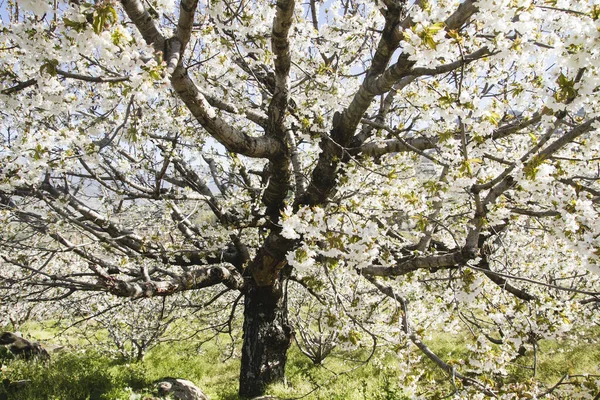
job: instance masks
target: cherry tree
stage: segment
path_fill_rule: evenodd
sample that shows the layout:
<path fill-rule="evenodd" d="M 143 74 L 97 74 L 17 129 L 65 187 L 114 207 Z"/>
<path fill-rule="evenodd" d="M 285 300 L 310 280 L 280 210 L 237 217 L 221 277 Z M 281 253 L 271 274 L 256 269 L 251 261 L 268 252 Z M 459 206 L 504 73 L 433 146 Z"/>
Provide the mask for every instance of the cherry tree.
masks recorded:
<path fill-rule="evenodd" d="M 189 291 L 205 291 L 207 308 L 221 301 L 244 311 L 239 394 L 245 397 L 262 394 L 268 384 L 282 379 L 294 328 L 287 312 L 305 313 L 308 296 L 316 317 L 331 329 L 330 340 L 355 346 L 389 344 L 406 363 L 405 390 L 416 390 L 423 371 L 411 370 L 409 349 L 417 349 L 450 376 L 457 396 L 490 395 L 544 388 L 494 384 L 478 376 L 501 378 L 514 358 L 536 347 L 540 339 L 557 337 L 585 324 L 598 324 L 600 226 L 598 220 L 600 193 L 599 89 L 600 7 L 595 1 L 537 0 L 336 1 L 160 0 L 82 1 L 19 0 L 6 6 L 0 48 L 0 133 L 2 137 L 0 180 L 3 280 L 32 300 L 57 301 L 92 291 L 123 299 L 162 297 Z M 469 358 L 449 363 L 426 345 L 430 335 L 440 331 L 470 335 Z"/>

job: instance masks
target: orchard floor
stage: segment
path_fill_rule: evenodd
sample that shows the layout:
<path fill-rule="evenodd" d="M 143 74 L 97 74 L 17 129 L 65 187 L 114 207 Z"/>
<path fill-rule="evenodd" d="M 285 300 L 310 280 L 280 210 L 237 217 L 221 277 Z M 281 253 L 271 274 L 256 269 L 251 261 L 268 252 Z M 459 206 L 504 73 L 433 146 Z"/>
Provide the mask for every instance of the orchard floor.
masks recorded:
<path fill-rule="evenodd" d="M 226 338 L 215 338 L 200 345 L 197 340 L 175 343 L 163 343 L 151 350 L 142 361 L 135 362 L 93 350 L 83 343 L 68 346 L 52 354 L 50 363 L 27 362 L 4 356 L 0 377 L 0 399 L 51 400 L 119 399 L 134 400 L 156 395 L 154 382 L 164 377 L 175 377 L 191 380 L 213 400 L 237 400 L 238 350 L 234 347 L 231 353 Z M 399 378 L 406 365 L 391 352 L 372 358 L 369 363 L 360 362 L 369 356 L 368 350 L 353 352 L 336 351 L 320 365 L 315 365 L 295 347 L 291 348 L 287 368 L 287 381 L 269 388 L 269 393 L 284 398 L 342 400 L 387 400 L 420 398 L 429 399 L 451 398 L 454 389 L 451 380 L 440 370 L 427 360 L 418 360 L 419 353 L 415 351 L 415 361 L 409 366 L 416 371 L 429 371 L 422 374 L 413 374 L 419 381 L 417 394 L 404 391 L 405 383 Z M 592 399 L 600 390 L 600 329 L 593 329 L 577 339 L 566 339 L 560 342 L 541 341 L 536 356 L 536 371 L 533 377 L 534 354 L 530 351 L 516 360 L 508 375 L 501 377 L 500 398 L 527 398 L 531 387 L 561 388 L 577 387 L 580 393 L 589 393 Z M 458 360 L 465 351 L 465 339 L 440 335 L 429 342 L 433 350 L 447 361 Z M 25 330 L 25 336 L 51 343 L 55 334 L 38 329 Z M 523 391 L 518 395 L 502 395 L 502 385 L 513 387 L 521 385 Z M 544 399 L 564 398 L 551 391 Z M 574 394 L 571 398 L 584 398 L 584 394 Z M 479 380 L 485 382 L 489 377 L 479 376 Z"/>

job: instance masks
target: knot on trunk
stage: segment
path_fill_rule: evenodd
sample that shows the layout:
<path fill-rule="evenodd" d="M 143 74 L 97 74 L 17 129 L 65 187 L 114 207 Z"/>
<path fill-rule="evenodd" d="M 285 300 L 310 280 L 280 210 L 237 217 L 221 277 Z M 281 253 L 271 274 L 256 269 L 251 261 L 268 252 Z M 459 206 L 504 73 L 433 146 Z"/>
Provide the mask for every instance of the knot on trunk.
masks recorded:
<path fill-rule="evenodd" d="M 277 349 L 283 351 L 287 351 L 291 344 L 292 338 L 292 326 L 284 322 L 281 326 L 274 325 L 269 327 L 266 332 L 266 337 L 272 345 L 272 349 Z"/>

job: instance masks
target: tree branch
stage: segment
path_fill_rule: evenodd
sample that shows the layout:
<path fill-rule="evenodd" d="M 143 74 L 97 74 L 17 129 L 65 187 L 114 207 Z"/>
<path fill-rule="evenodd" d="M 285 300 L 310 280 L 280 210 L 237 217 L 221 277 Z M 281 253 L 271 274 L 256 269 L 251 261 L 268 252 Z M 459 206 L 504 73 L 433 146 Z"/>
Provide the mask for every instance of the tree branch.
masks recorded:
<path fill-rule="evenodd" d="M 434 138 L 420 137 L 422 138 L 398 139 L 392 139 L 370 142 L 363 145 L 357 148 L 353 148 L 349 149 L 349 152 L 362 154 L 368 156 L 375 157 L 393 153 L 402 153 L 412 151 L 420 155 L 424 151 L 435 147 L 437 140 Z"/>
<path fill-rule="evenodd" d="M 22 82 L 21 82 L 16 85 L 6 89 L 2 90 L 1 94 L 9 95 L 17 92 L 27 88 L 36 84 L 37 84 L 37 80 L 35 79 L 29 79 L 29 80 Z"/>
<path fill-rule="evenodd" d="M 383 266 L 373 265 L 361 269 L 360 273 L 364 275 L 377 276 L 400 276 L 421 269 L 427 269 L 446 268 L 450 267 L 455 268 L 466 263 L 471 258 L 461 251 L 455 251 L 450 253 L 441 255 L 429 256 L 405 257 L 398 260 L 396 266 Z"/>
<path fill-rule="evenodd" d="M 465 384 L 474 384 L 485 394 L 492 397 L 497 398 L 496 394 L 485 386 L 484 384 L 476 380 L 463 375 L 452 366 L 444 361 L 436 354 L 410 329 L 408 321 L 408 302 L 401 296 L 394 292 L 392 288 L 381 283 L 373 277 L 365 276 L 380 292 L 400 304 L 403 314 L 402 321 L 402 328 L 404 332 L 409 338 L 413 344 L 417 346 L 426 356 L 449 375 L 451 379 L 458 378 Z"/>
<path fill-rule="evenodd" d="M 220 117 L 189 76 L 185 69 L 180 66 L 175 69 L 171 77 L 171 82 L 174 88 L 193 115 L 198 121 L 208 132 L 212 136 L 230 151 L 251 157 L 262 158 L 272 158 L 284 153 L 284 145 L 279 141 L 270 137 L 253 137 L 239 131 L 230 125 Z"/>
<path fill-rule="evenodd" d="M 89 82 L 98 83 L 112 83 L 128 81 L 131 79 L 126 76 L 104 77 L 96 77 L 92 76 L 73 73 L 57 69 L 56 68 L 56 73 L 61 76 L 68 78 Z"/>
<path fill-rule="evenodd" d="M 505 279 L 501 276 L 491 271 L 488 260 L 487 255 L 483 254 L 480 263 L 478 264 L 480 268 L 489 279 L 501 288 L 512 294 L 516 297 L 522 300 L 527 301 L 532 301 L 537 299 L 537 297 L 532 295 L 525 291 L 517 288 L 513 286 Z"/>
<path fill-rule="evenodd" d="M 230 289 L 243 290 L 245 285 L 243 277 L 232 267 L 222 266 L 209 266 L 196 269 L 186 272 L 169 281 L 129 282 L 119 279 L 109 275 L 98 266 L 90 265 L 90 268 L 96 272 L 99 277 L 98 285 L 114 295 L 121 297 L 126 297 L 134 299 L 146 297 L 167 296 L 179 292 L 204 288 L 222 283 Z"/>
<path fill-rule="evenodd" d="M 165 39 L 152 18 L 140 0 L 120 0 L 126 13 L 135 25 L 146 42 L 154 47 L 155 51 L 160 52 L 164 52 L 165 43 Z"/>

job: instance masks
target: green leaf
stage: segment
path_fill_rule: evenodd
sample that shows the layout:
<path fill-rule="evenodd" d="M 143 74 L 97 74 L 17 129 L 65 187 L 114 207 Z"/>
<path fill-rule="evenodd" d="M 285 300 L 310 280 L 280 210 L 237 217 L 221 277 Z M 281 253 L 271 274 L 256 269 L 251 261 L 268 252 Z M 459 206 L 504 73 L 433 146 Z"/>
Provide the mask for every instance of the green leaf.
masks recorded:
<path fill-rule="evenodd" d="M 451 130 L 446 130 L 448 131 L 441 132 L 439 135 L 439 142 L 442 143 L 454 137 L 455 136 L 455 132 Z"/>
<path fill-rule="evenodd" d="M 452 94 L 446 94 L 448 95 L 441 96 L 438 100 L 441 106 L 442 105 L 450 105 L 456 102 L 455 96 Z"/>
<path fill-rule="evenodd" d="M 493 124 L 497 126 L 501 119 L 501 116 L 497 113 L 492 111 L 484 118 Z"/>
<path fill-rule="evenodd" d="M 528 134 L 531 140 L 534 145 L 538 143 L 538 139 L 536 135 L 534 133 L 530 132 Z"/>
<path fill-rule="evenodd" d="M 104 5 L 96 8 L 93 15 L 93 20 L 92 25 L 95 33 L 99 34 L 106 28 L 108 28 L 117 21 L 118 17 L 115 9 L 110 5 Z"/>
<path fill-rule="evenodd" d="M 36 161 L 40 160 L 42 157 L 42 155 L 47 151 L 39 144 L 37 144 L 33 151 L 34 151 L 33 158 Z"/>
<path fill-rule="evenodd" d="M 98 34 L 102 32 L 104 24 L 103 20 L 101 16 L 95 13 L 94 13 L 92 25 L 95 33 Z"/>
<path fill-rule="evenodd" d="M 445 24 L 443 22 L 439 23 L 435 23 L 425 28 L 419 35 L 424 44 L 428 47 L 435 50 L 437 46 L 437 42 L 432 38 L 436 33 L 445 28 Z"/>
<path fill-rule="evenodd" d="M 311 125 L 310 121 L 307 117 L 303 117 L 300 122 L 301 122 L 302 126 L 304 129 L 308 129 Z"/>
<path fill-rule="evenodd" d="M 526 178 L 530 180 L 535 180 L 538 172 L 539 171 L 539 167 L 544 161 L 544 157 L 536 156 L 533 159 L 525 165 L 523 170 Z"/>
<path fill-rule="evenodd" d="M 58 60 L 54 59 L 50 59 L 49 61 L 47 58 L 40 68 L 40 73 L 46 73 L 50 75 L 51 76 L 56 76 L 57 74 L 57 67 L 59 63 Z"/>
<path fill-rule="evenodd" d="M 433 40 L 433 38 L 432 37 L 427 35 L 428 36 L 423 37 L 422 39 L 426 46 L 434 50 L 437 48 L 437 42 Z"/>
<path fill-rule="evenodd" d="M 472 176 L 473 174 L 473 165 L 476 164 L 481 164 L 482 160 L 478 158 L 473 158 L 471 159 L 467 159 L 463 161 L 462 162 L 459 168 L 459 172 L 463 174 L 468 176 Z"/>
<path fill-rule="evenodd" d="M 117 29 L 115 30 L 114 30 L 111 36 L 111 37 L 113 44 L 117 45 L 117 46 L 121 44 L 123 41 L 125 37 L 122 32 L 122 31 Z"/>
<path fill-rule="evenodd" d="M 562 72 L 558 77 L 556 81 L 558 85 L 558 90 L 555 92 L 554 97 L 558 102 L 564 102 L 568 101 L 576 96 L 578 92 L 574 89 L 575 84 L 574 80 L 568 79 Z"/>
<path fill-rule="evenodd" d="M 425 182 L 424 182 L 423 186 L 427 191 L 430 195 L 434 195 L 441 191 L 443 187 L 442 186 L 440 182 L 433 180 L 429 180 Z"/>
<path fill-rule="evenodd" d="M 86 30 L 87 28 L 88 23 L 87 21 L 79 22 L 65 18 L 63 18 L 63 20 L 65 27 L 74 29 L 74 30 L 78 32 L 82 32 Z"/>
<path fill-rule="evenodd" d="M 439 23 L 435 23 L 429 26 L 427 29 L 431 34 L 434 34 L 440 31 L 445 28 L 445 23 L 443 22 L 437 22 Z"/>

